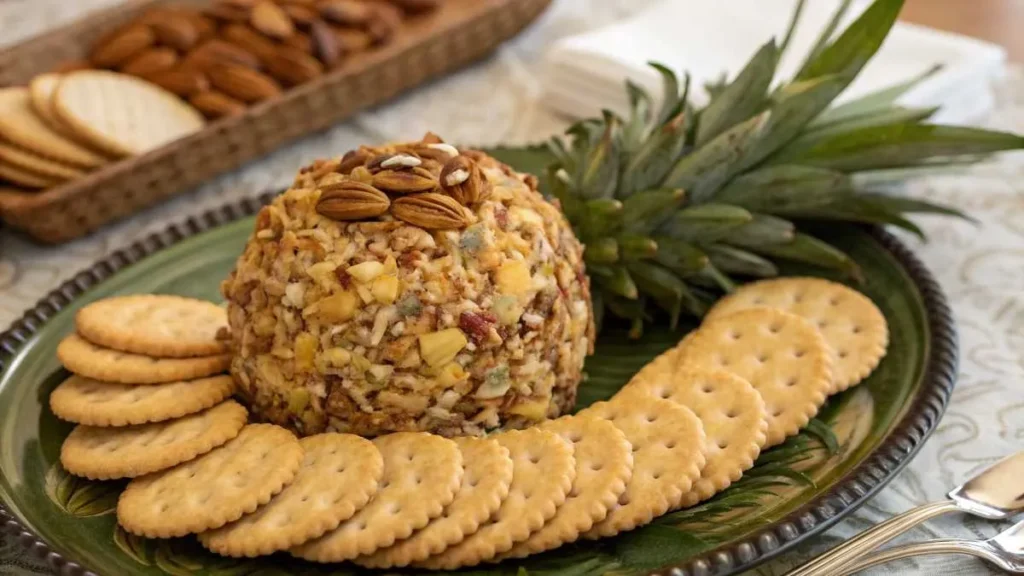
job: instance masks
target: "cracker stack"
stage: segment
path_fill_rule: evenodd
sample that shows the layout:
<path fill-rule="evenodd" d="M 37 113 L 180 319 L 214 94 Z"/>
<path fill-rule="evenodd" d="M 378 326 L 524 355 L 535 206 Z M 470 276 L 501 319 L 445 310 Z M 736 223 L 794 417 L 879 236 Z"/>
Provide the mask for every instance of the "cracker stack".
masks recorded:
<path fill-rule="evenodd" d="M 797 278 L 751 283 L 719 302 L 699 329 L 642 369 L 613 399 L 531 429 L 496 433 L 486 438 L 448 439 L 422 432 L 395 433 L 370 440 L 348 434 L 325 433 L 300 440 L 280 426 L 246 423 L 246 409 L 227 398 L 233 390 L 230 377 L 211 375 L 224 370 L 228 359 L 215 335 L 225 323 L 222 309 L 209 303 L 168 296 L 129 296 L 97 302 L 78 312 L 77 332 L 59 345 L 58 356 L 76 374 L 54 391 L 50 402 L 56 415 L 79 424 L 64 444 L 61 461 L 71 473 L 95 479 L 133 478 L 118 503 L 118 521 L 128 532 L 158 539 L 196 534 L 206 549 L 230 557 L 254 557 L 284 551 L 306 560 L 325 563 L 350 561 L 362 567 L 453 569 L 539 553 L 582 538 L 598 539 L 642 526 L 663 514 L 707 500 L 740 478 L 765 447 L 780 443 L 806 425 L 828 396 L 858 383 L 872 371 L 884 354 L 889 336 L 883 315 L 866 297 L 844 286 L 817 279 Z"/>

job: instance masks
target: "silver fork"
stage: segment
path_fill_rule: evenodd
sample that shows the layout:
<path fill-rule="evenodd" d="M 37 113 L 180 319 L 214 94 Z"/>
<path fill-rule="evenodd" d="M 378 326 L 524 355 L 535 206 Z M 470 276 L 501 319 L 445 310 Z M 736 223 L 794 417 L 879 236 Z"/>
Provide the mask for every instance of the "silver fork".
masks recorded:
<path fill-rule="evenodd" d="M 898 546 L 872 553 L 835 573 L 835 576 L 846 576 L 888 562 L 909 557 L 934 554 L 961 554 L 973 556 L 982 559 L 1007 572 L 1017 574 L 1024 574 L 1024 521 L 1021 521 L 992 538 L 985 540 L 969 540 L 947 539 L 929 541 Z"/>
<path fill-rule="evenodd" d="M 1024 451 L 1004 458 L 953 490 L 948 495 L 949 499 L 920 506 L 876 525 L 791 571 L 785 576 L 833 576 L 865 554 L 926 520 L 948 513 L 958 511 L 991 520 L 1007 520 L 1024 510 Z"/>

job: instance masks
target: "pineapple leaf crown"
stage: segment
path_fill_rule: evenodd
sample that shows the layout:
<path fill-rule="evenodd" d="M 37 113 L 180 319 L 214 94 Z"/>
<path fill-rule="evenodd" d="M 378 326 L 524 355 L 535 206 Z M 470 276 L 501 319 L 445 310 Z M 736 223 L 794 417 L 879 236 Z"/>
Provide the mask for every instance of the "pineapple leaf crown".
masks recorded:
<path fill-rule="evenodd" d="M 770 41 L 763 45 L 735 77 L 705 86 L 711 101 L 699 110 L 690 103 L 691 82 L 658 63 L 650 64 L 663 77 L 660 104 L 639 85 L 626 81 L 631 112 L 624 118 L 610 112 L 572 124 L 564 138 L 553 138 L 547 146 L 555 159 L 544 179 L 584 244 L 587 269 L 593 283 L 594 310 L 600 321 L 606 310 L 631 322 L 633 336 L 639 336 L 656 309 L 664 310 L 673 329 L 683 312 L 700 317 L 721 293 L 731 291 L 738 280 L 779 275 L 779 261 L 795 261 L 859 278 L 857 263 L 841 251 L 805 231 L 816 221 L 843 221 L 897 226 L 923 237 L 922 231 L 905 215 L 918 212 L 967 217 L 953 208 L 884 193 L 892 184 L 894 169 L 916 169 L 978 161 L 997 151 L 1024 148 L 1024 136 L 927 122 L 937 109 L 898 106 L 897 99 L 938 67 L 907 81 L 837 106 L 830 106 L 878 50 L 896 20 L 904 0 L 877 0 L 839 34 L 835 34 L 852 1 L 843 1 L 791 80 L 773 87 L 777 66 L 798 23 L 804 0 L 799 1 L 782 42 Z"/>

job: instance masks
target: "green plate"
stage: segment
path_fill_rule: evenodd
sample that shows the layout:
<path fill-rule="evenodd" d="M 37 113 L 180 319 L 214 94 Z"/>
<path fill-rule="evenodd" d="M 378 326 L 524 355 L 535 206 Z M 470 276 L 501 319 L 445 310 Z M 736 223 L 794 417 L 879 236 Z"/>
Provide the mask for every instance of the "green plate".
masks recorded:
<path fill-rule="evenodd" d="M 486 566 L 476 572 L 518 574 L 523 567 L 531 574 L 634 574 L 668 571 L 678 575 L 730 574 L 752 566 L 829 527 L 882 487 L 913 455 L 936 426 L 953 387 L 956 363 L 955 333 L 947 306 L 934 280 L 906 248 L 882 230 L 836 225 L 821 235 L 853 257 L 862 266 L 866 282 L 858 286 L 880 306 L 888 319 L 891 336 L 890 352 L 867 382 L 833 398 L 804 433 L 762 454 L 754 468 L 728 490 L 700 506 L 661 517 L 651 525 L 619 537 L 572 545 L 525 560 Z M 56 419 L 48 408 L 47 395 L 66 376 L 54 355 L 60 338 L 72 331 L 74 311 L 88 302 L 119 293 L 174 293 L 219 301 L 218 285 L 232 267 L 248 235 L 260 200 L 249 200 L 173 227 L 99 262 L 46 297 L 0 339 L 0 527 L 36 549 L 62 574 L 184 574 L 241 575 L 358 573 L 351 566 L 319 567 L 281 555 L 258 561 L 221 559 L 202 550 L 192 538 L 159 541 L 137 538 L 117 529 L 113 512 L 123 483 L 85 481 L 65 474 L 58 464 L 60 445 L 72 426 Z M 642 365 L 678 340 L 685 331 L 651 330 L 639 341 L 628 340 L 623 329 L 609 325 L 598 340 L 596 353 L 586 364 L 589 377 L 580 389 L 580 406 L 611 396 Z M 497 153 L 521 169 L 529 169 L 539 159 L 529 152 L 508 150 Z"/>

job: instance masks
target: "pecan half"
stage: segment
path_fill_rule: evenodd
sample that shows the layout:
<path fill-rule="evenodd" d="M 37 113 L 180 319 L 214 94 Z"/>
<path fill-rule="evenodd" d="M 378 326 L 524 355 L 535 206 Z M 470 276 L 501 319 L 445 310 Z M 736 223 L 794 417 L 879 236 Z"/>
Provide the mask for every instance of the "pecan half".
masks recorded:
<path fill-rule="evenodd" d="M 490 184 L 486 179 L 476 162 L 464 155 L 460 155 L 448 160 L 442 169 L 439 181 L 443 191 L 465 206 L 469 206 L 485 199 L 490 194 Z"/>
<path fill-rule="evenodd" d="M 436 189 L 438 185 L 438 181 L 430 171 L 419 166 L 404 170 L 396 170 L 386 169 L 372 175 L 372 184 L 379 189 L 396 194 L 408 194 L 420 192 L 426 192 Z"/>
<path fill-rule="evenodd" d="M 371 186 L 360 182 L 348 180 L 321 187 L 321 195 L 316 207 L 317 212 L 325 217 L 340 221 L 357 220 L 378 216 L 387 212 L 390 202 L 386 194 Z"/>
<path fill-rule="evenodd" d="M 369 159 L 369 154 L 362 149 L 361 149 L 347 151 L 342 158 L 337 170 L 339 173 L 346 174 L 350 173 L 355 167 L 364 165 Z"/>
<path fill-rule="evenodd" d="M 398 198 L 391 204 L 391 213 L 398 219 L 413 225 L 426 229 L 457 229 L 466 227 L 471 221 L 464 208 L 457 202 L 451 198 L 442 194 L 434 193 L 422 193 Z"/>

